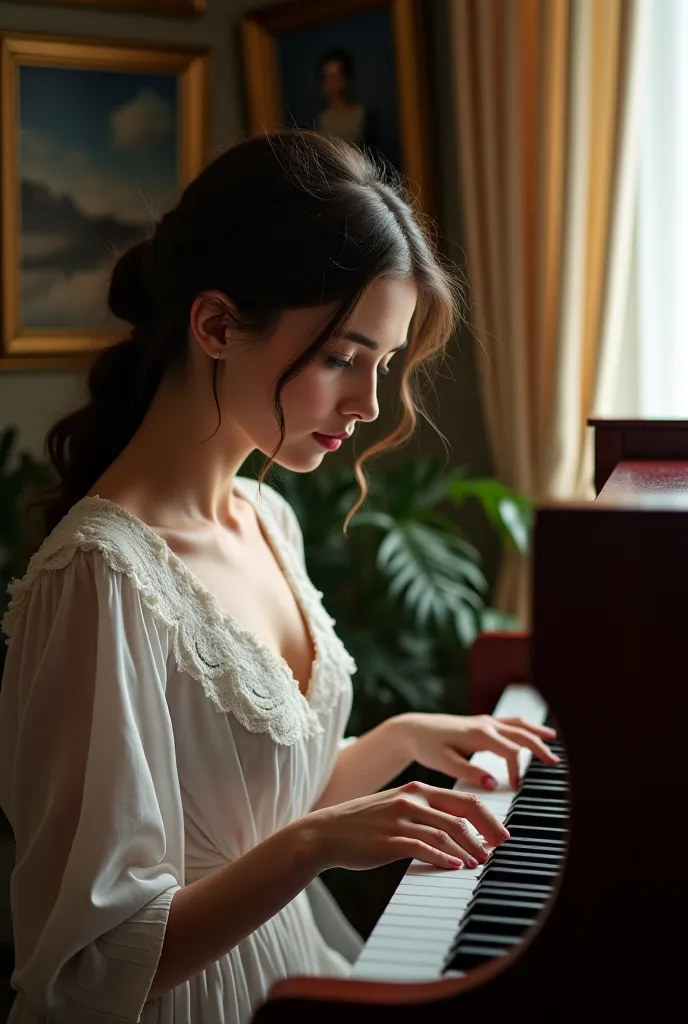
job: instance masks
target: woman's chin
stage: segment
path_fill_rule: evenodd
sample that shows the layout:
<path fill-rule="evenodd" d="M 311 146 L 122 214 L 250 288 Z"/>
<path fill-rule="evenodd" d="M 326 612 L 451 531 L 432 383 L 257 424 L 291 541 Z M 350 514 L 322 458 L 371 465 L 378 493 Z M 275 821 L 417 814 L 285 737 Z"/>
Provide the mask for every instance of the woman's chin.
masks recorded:
<path fill-rule="evenodd" d="M 315 469 L 320 466 L 326 453 L 324 450 L 310 455 L 309 457 L 302 456 L 298 457 L 295 456 L 282 458 L 278 457 L 275 460 L 281 467 L 295 473 L 306 473 Z"/>
<path fill-rule="evenodd" d="M 275 464 L 289 471 L 297 473 L 308 473 L 320 466 L 327 451 L 313 440 L 309 439 L 311 443 L 290 447 L 285 451 L 286 445 L 278 452 L 274 459 Z M 270 453 L 263 452 L 268 458 Z"/>

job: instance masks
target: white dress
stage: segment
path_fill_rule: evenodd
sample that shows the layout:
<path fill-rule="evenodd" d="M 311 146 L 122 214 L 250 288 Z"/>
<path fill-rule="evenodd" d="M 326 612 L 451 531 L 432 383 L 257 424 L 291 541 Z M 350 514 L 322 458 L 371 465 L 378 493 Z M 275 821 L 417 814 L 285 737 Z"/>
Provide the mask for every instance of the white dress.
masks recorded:
<path fill-rule="evenodd" d="M 244 1024 L 276 981 L 292 974 L 346 976 L 362 944 L 319 879 L 211 967 L 155 1000 L 145 1002 L 161 951 L 170 903 L 178 889 L 238 857 L 315 806 L 331 775 L 351 709 L 353 664 L 305 571 L 300 527 L 289 504 L 268 485 L 238 477 L 235 489 L 253 503 L 264 531 L 307 620 L 317 654 L 305 698 L 286 663 L 237 622 L 153 530 L 117 504 L 94 496 L 78 501 L 33 557 L 24 578 L 11 584 L 12 600 L 3 623 L 9 646 L 0 697 L 0 803 L 15 832 L 16 856 L 10 887 L 16 962 L 11 984 L 18 990 L 9 1024 L 120 1024 L 137 1021 L 173 1024 Z"/>

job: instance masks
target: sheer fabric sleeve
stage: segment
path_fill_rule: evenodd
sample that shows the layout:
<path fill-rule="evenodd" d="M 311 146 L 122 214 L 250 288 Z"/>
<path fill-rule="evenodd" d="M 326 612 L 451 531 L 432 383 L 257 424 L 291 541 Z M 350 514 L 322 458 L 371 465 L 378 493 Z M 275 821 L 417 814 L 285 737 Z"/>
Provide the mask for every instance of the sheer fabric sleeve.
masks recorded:
<path fill-rule="evenodd" d="M 112 571 L 98 550 L 78 550 L 65 568 L 40 574 L 13 625 L 0 695 L 0 802 L 14 831 L 17 852 L 10 887 L 16 966 L 11 982 L 35 1009 L 57 1024 L 110 1024 L 139 1021 L 156 970 L 172 898 L 183 883 L 183 818 L 172 725 L 165 696 L 167 648 L 166 627 L 155 621 L 128 576 Z"/>

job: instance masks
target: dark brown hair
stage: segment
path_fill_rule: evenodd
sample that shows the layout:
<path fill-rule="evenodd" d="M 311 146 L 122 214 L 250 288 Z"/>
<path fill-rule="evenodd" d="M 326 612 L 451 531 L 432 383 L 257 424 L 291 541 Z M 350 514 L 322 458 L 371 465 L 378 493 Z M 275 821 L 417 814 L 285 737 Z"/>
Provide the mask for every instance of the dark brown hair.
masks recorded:
<path fill-rule="evenodd" d="M 419 293 L 401 385 L 403 417 L 391 434 L 359 456 L 355 469 L 362 494 L 345 523 L 365 499 L 366 485 L 361 465 L 372 454 L 403 444 L 414 431 L 419 411 L 426 416 L 415 385 L 418 373 L 442 353 L 455 325 L 458 292 L 455 280 L 443 269 L 429 235 L 398 180 L 355 147 L 317 132 L 293 130 L 263 135 L 238 144 L 217 157 L 184 191 L 177 206 L 160 219 L 150 239 L 139 242 L 123 254 L 113 269 L 108 300 L 111 311 L 133 327 L 128 337 L 98 354 L 89 371 L 89 403 L 57 422 L 47 434 L 46 447 L 60 482 L 36 501 L 42 508 L 44 532 L 48 534 L 74 503 L 84 497 L 135 435 L 166 371 L 183 367 L 186 359 L 190 311 L 194 299 L 203 291 L 216 289 L 228 295 L 237 311 L 237 328 L 258 339 L 275 326 L 283 310 L 337 303 L 336 312 L 315 341 L 283 371 L 275 387 L 274 406 L 281 441 L 260 473 L 262 481 L 286 436 L 280 395 L 285 385 L 307 366 L 334 333 L 341 329 L 368 286 L 381 277 L 413 277 Z M 217 361 L 212 361 L 212 388 L 219 414 L 216 386 Z"/>

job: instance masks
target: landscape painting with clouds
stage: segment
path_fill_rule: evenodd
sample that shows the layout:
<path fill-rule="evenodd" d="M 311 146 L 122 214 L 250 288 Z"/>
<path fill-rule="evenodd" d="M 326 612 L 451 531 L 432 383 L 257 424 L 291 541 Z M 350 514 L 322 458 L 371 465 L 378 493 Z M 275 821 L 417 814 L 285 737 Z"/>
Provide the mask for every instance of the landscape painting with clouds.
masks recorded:
<path fill-rule="evenodd" d="M 22 328 L 73 328 L 88 331 L 109 330 L 116 324 L 106 307 L 107 281 L 116 253 L 147 232 L 150 226 L 176 199 L 179 186 L 178 80 L 176 75 L 23 65 L 19 70 L 20 162 L 20 295 Z"/>

